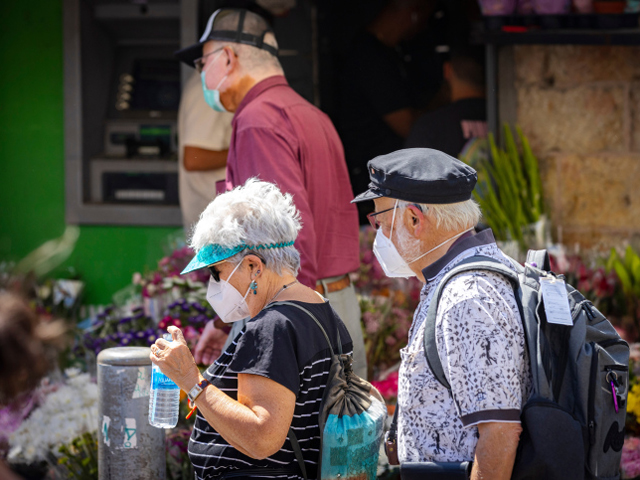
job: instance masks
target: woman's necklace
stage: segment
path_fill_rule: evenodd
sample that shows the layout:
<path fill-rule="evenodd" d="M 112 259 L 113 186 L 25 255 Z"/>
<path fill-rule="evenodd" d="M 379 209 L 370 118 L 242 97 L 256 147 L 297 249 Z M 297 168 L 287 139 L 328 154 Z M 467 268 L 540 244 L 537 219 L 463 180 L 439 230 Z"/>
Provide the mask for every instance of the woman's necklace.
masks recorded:
<path fill-rule="evenodd" d="M 268 303 L 269 304 L 273 303 L 278 296 L 288 288 L 298 283 L 298 280 L 296 280 L 292 282 L 283 286 L 272 298 Z"/>

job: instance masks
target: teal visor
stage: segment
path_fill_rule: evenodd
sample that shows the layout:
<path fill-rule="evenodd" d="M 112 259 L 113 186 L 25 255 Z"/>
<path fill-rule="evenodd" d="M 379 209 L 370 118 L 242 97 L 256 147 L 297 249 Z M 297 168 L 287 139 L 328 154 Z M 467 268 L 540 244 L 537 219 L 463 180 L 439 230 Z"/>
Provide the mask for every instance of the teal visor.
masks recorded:
<path fill-rule="evenodd" d="M 200 249 L 196 255 L 181 273 L 184 274 L 197 270 L 227 259 L 246 249 L 257 251 L 276 248 L 281 248 L 294 245 L 294 241 L 268 244 L 255 245 L 255 246 L 243 244 L 233 247 L 224 247 L 218 244 L 210 244 Z"/>

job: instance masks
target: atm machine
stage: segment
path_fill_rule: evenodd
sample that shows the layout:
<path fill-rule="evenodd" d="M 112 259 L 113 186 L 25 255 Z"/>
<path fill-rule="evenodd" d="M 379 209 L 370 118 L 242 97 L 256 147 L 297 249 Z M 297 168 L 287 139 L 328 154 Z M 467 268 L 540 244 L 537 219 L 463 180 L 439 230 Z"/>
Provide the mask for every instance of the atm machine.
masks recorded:
<path fill-rule="evenodd" d="M 66 208 L 67 220 L 72 223 L 148 225 L 181 225 L 178 195 L 177 117 L 181 88 L 181 66 L 172 54 L 184 44 L 193 43 L 196 35 L 197 0 L 64 0 Z"/>
<path fill-rule="evenodd" d="M 175 226 L 182 225 L 178 199 L 177 118 L 181 87 L 192 69 L 179 63 L 174 56 L 175 50 L 195 43 L 210 13 L 225 0 L 63 0 L 64 40 L 66 218 L 69 223 L 84 224 L 156 225 Z M 280 43 L 280 58 L 291 86 L 308 99 L 314 102 L 314 55 L 310 25 L 314 14 L 312 0 L 298 0 L 294 9 L 281 18 L 277 18 L 274 27 Z"/>

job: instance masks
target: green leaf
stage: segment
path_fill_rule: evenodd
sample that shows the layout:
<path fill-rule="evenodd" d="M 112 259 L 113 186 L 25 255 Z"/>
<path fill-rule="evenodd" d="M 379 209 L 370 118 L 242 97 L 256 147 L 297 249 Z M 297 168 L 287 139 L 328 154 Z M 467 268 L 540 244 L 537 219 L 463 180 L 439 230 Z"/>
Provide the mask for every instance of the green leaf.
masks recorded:
<path fill-rule="evenodd" d="M 524 177 L 522 165 L 516 144 L 510 127 L 505 124 L 504 128 L 506 149 L 512 173 L 513 173 L 514 183 L 520 198 L 525 198 L 527 195 L 527 184 Z"/>
<path fill-rule="evenodd" d="M 524 135 L 520 127 L 516 126 L 516 130 L 522 146 L 524 164 L 529 186 L 531 202 L 531 206 L 536 215 L 535 221 L 537 221 L 541 215 L 545 213 L 545 210 L 543 206 L 543 199 L 540 174 L 539 169 L 539 164 L 531 149 L 530 145 L 527 139 Z"/>
<path fill-rule="evenodd" d="M 630 295 L 633 291 L 633 283 L 629 273 L 621 261 L 616 259 L 613 263 L 613 268 L 617 275 L 621 283 L 625 295 Z"/>
<path fill-rule="evenodd" d="M 617 252 L 614 247 L 613 249 L 612 247 L 609 258 L 607 260 L 605 268 L 606 268 L 607 272 L 611 272 L 613 270 L 614 266 L 614 262 L 619 259 Z"/>

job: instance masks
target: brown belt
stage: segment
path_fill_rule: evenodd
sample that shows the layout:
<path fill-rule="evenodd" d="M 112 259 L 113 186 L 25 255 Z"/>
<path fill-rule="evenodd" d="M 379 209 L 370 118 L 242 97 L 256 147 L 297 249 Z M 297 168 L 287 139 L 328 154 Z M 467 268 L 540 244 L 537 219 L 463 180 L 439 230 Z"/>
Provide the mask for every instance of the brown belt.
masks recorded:
<path fill-rule="evenodd" d="M 329 283 L 325 282 L 327 289 L 326 293 L 323 283 L 318 283 L 315 288 L 317 292 L 323 295 L 330 293 L 336 292 L 348 287 L 351 283 L 350 277 L 347 273 L 345 276 L 339 279 Z"/>

